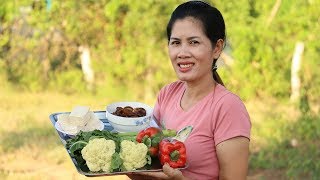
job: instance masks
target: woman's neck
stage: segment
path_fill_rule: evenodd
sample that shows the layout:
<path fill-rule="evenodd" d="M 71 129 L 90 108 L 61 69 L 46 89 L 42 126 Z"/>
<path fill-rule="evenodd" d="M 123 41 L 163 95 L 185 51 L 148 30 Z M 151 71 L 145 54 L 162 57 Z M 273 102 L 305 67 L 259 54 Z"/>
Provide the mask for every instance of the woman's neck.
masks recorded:
<path fill-rule="evenodd" d="M 190 83 L 186 82 L 186 89 L 183 95 L 181 100 L 180 105 L 184 110 L 188 110 L 190 108 L 207 95 L 215 88 L 216 84 L 216 83 L 213 79 L 212 81 L 199 83 L 200 82 L 194 83 Z"/>
<path fill-rule="evenodd" d="M 202 83 L 186 83 L 186 89 L 185 94 L 188 98 L 192 98 L 203 97 L 207 95 L 207 94 L 211 92 L 216 85 L 216 82 L 213 80 L 208 82 Z"/>

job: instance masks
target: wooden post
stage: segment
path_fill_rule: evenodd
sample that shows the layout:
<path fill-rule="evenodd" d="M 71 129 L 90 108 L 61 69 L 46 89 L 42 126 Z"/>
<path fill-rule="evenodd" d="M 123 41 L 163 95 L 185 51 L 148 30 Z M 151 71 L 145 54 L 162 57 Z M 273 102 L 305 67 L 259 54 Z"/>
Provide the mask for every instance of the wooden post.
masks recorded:
<path fill-rule="evenodd" d="M 292 59 L 291 74 L 291 95 L 290 99 L 291 101 L 295 101 L 299 99 L 300 95 L 300 87 L 301 85 L 299 75 L 300 68 L 302 56 L 304 49 L 304 43 L 302 42 L 297 42 L 295 48 L 294 54 Z"/>
<path fill-rule="evenodd" d="M 81 54 L 80 58 L 81 60 L 81 65 L 84 76 L 84 78 L 87 84 L 87 88 L 90 90 L 95 90 L 93 89 L 94 81 L 94 71 L 92 69 L 91 65 L 90 50 L 88 46 L 81 46 L 79 47 L 79 51 Z"/>

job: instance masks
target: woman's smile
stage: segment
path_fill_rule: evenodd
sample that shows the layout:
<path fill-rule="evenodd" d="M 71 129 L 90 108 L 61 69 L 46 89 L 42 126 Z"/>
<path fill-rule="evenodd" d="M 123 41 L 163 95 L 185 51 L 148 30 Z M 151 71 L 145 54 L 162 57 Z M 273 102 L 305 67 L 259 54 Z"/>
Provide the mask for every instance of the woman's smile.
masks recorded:
<path fill-rule="evenodd" d="M 182 63 L 178 63 L 179 69 L 180 72 L 184 73 L 189 71 L 193 69 L 192 68 L 194 65 L 194 63 L 186 62 L 180 62 Z"/>

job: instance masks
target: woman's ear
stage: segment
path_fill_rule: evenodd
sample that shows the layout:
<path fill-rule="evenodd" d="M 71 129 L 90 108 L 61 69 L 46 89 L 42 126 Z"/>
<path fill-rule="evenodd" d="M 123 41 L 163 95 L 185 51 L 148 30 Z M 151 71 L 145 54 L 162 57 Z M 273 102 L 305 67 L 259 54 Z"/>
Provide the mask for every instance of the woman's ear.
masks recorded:
<path fill-rule="evenodd" d="M 214 59 L 218 59 L 223 49 L 224 44 L 224 40 L 222 39 L 218 39 L 215 46 L 213 50 L 213 54 L 214 58 L 213 56 Z"/>

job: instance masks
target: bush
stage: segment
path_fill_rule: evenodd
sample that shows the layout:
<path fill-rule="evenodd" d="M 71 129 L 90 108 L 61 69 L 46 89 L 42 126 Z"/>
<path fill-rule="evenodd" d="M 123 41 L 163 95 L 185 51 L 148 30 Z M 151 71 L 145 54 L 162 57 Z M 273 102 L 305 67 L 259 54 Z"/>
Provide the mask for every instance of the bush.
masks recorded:
<path fill-rule="evenodd" d="M 86 92 L 86 84 L 83 78 L 83 75 L 81 70 L 75 69 L 71 69 L 67 71 L 63 71 L 58 74 L 51 75 L 50 86 L 50 87 L 52 90 L 68 94 L 82 93 Z"/>

